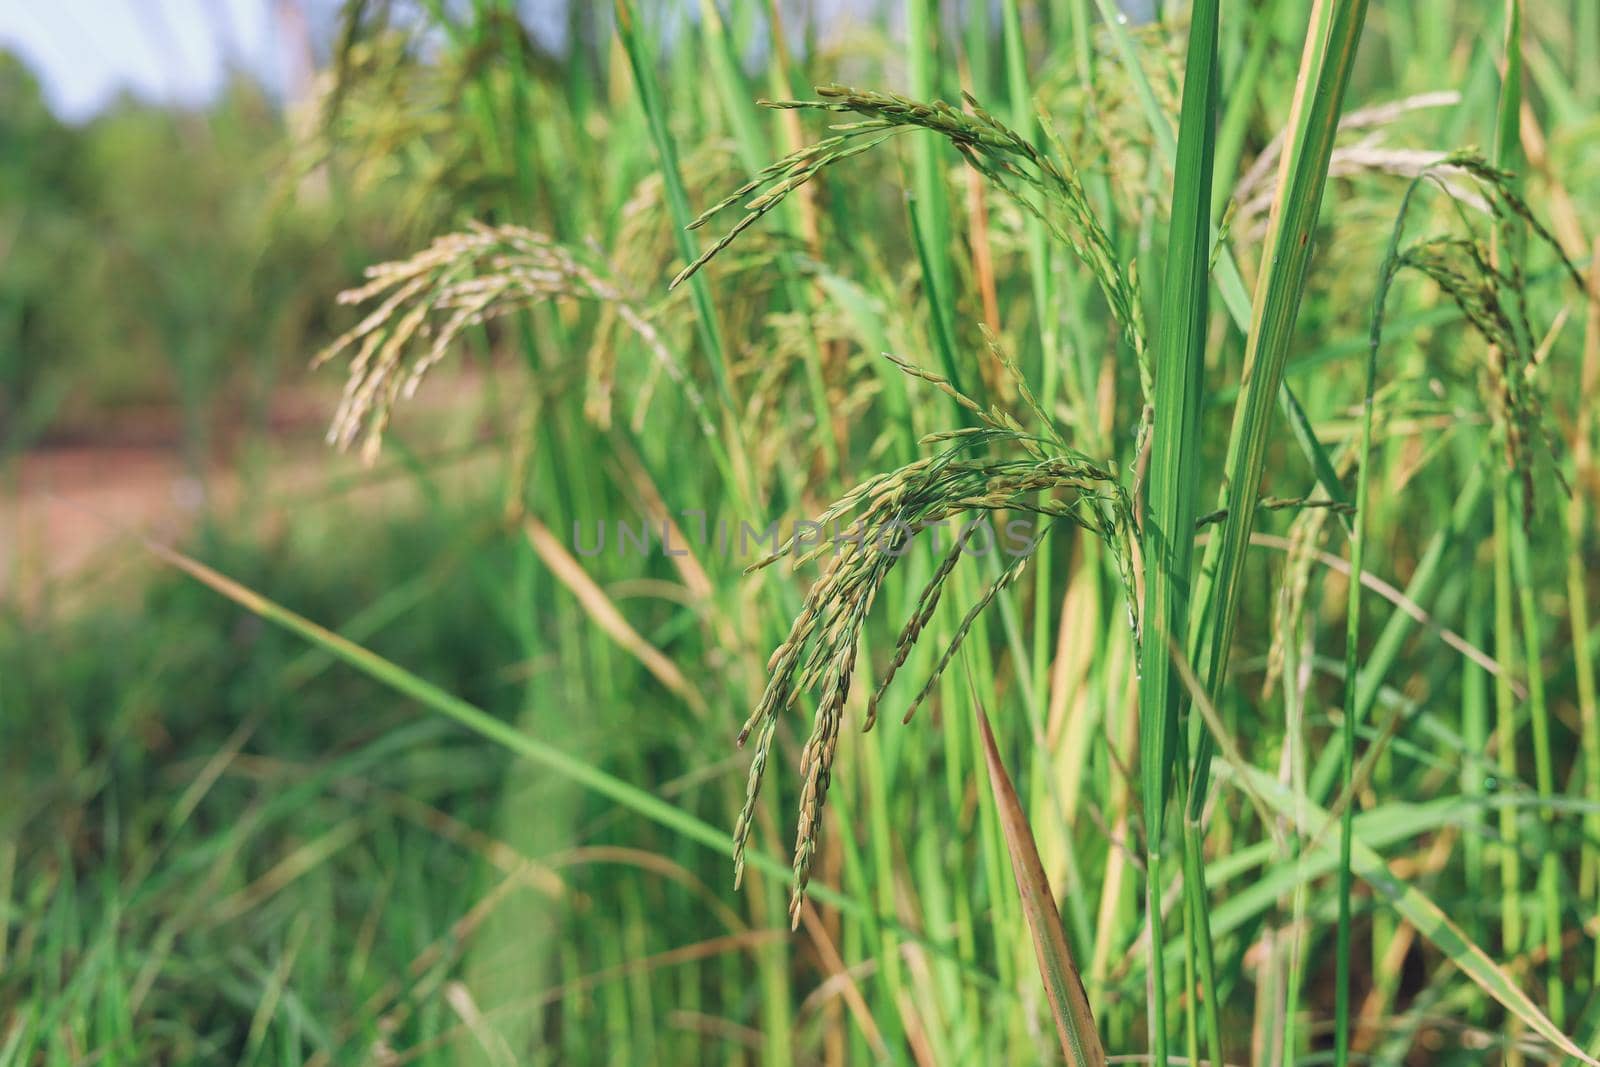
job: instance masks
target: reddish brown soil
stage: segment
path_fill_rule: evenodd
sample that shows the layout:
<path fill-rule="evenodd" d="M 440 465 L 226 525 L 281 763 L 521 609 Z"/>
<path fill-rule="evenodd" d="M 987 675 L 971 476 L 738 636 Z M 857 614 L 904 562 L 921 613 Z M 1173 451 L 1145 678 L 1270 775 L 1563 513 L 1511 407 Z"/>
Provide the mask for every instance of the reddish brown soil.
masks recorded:
<path fill-rule="evenodd" d="M 55 597 L 100 596 L 111 579 L 149 567 L 151 558 L 140 549 L 139 536 L 176 541 L 208 510 L 232 511 L 244 482 L 276 499 L 316 495 L 332 474 L 358 469 L 356 461 L 333 453 L 321 442 L 327 419 L 337 401 L 336 391 L 288 391 L 275 400 L 264 430 L 257 430 L 248 450 L 238 432 L 221 432 L 215 453 L 201 465 L 184 454 L 177 411 L 144 408 L 111 413 L 100 427 L 82 427 L 44 443 L 0 466 L 0 600 L 18 598 L 26 607 L 47 590 Z M 447 380 L 407 416 L 449 413 L 470 402 L 475 386 Z M 271 518 L 271 509 L 253 508 L 253 515 Z M 248 480 L 240 468 L 253 455 Z"/>

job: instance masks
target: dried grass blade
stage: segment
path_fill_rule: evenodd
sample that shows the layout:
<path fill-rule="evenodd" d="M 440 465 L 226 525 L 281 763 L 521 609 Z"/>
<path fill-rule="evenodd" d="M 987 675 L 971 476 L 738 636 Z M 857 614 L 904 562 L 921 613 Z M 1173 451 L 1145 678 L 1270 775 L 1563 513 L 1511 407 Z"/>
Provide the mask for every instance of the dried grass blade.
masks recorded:
<path fill-rule="evenodd" d="M 524 532 L 531 547 L 554 575 L 573 595 L 593 621 L 625 651 L 637 659 L 644 668 L 668 689 L 680 697 L 698 714 L 704 716 L 708 709 L 703 696 L 670 659 L 641 636 L 628 622 L 601 588 L 542 522 L 530 516 L 524 519 Z"/>
<path fill-rule="evenodd" d="M 1002 761 L 986 714 L 974 688 L 972 694 L 986 766 L 1022 905 L 1033 939 L 1041 976 L 1045 986 L 1063 1052 L 1069 1067 L 1103 1067 L 1108 1062 L 1080 975 L 1067 943 L 1064 927 L 1025 812 Z"/>

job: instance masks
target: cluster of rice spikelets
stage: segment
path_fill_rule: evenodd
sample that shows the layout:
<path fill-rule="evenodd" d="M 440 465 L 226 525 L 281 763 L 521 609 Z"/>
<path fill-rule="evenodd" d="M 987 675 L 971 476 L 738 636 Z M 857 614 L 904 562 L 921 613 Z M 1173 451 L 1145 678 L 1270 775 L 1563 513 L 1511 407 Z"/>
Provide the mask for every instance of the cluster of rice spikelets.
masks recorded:
<path fill-rule="evenodd" d="M 1457 233 L 1422 238 L 1393 252 L 1383 265 L 1380 283 L 1380 305 L 1373 324 L 1375 338 L 1382 328 L 1382 297 L 1393 278 L 1403 269 L 1414 269 L 1430 279 L 1457 304 L 1469 324 L 1491 347 L 1494 357 L 1488 368 L 1491 393 L 1490 411 L 1503 437 L 1507 465 L 1523 487 L 1524 522 L 1532 522 L 1534 466 L 1539 438 L 1554 453 L 1555 439 L 1543 425 L 1541 397 L 1538 390 L 1539 348 L 1527 308 L 1527 284 L 1519 249 L 1497 257 L 1488 240 L 1476 233 L 1457 190 L 1443 179 L 1453 171 L 1475 183 L 1495 222 L 1517 220 L 1552 251 L 1579 292 L 1586 291 L 1583 279 L 1556 241 L 1514 189 L 1511 176 L 1472 153 L 1458 153 L 1422 173 L 1416 181 L 1429 180 L 1446 192 L 1461 227 Z M 1409 193 L 1395 224 L 1397 235 L 1404 225 L 1411 198 Z"/>
<path fill-rule="evenodd" d="M 412 396 L 426 373 L 439 362 L 465 329 L 550 299 L 575 298 L 601 301 L 637 336 L 684 391 L 707 433 L 712 432 L 702 395 L 681 368 L 645 312 L 625 296 L 602 269 L 584 262 L 570 249 L 537 232 L 513 225 L 495 226 L 474 223 L 467 231 L 446 235 L 408 259 L 380 264 L 367 269 L 368 284 L 338 294 L 341 305 L 376 304 L 362 319 L 315 357 L 314 366 L 351 352 L 348 380 L 328 434 L 330 443 L 345 449 L 364 433 L 362 452 L 369 461 L 375 456 L 397 399 Z M 609 372 L 591 376 L 603 383 L 611 381 Z M 597 343 L 596 352 L 603 355 L 607 346 Z"/>
<path fill-rule="evenodd" d="M 821 694 L 802 760 L 803 782 L 795 850 L 792 919 L 799 920 L 845 704 L 852 687 L 860 628 L 885 577 L 921 529 L 956 518 L 1000 511 L 1031 512 L 1048 522 L 971 607 L 906 715 L 908 720 L 932 689 L 976 618 L 1022 570 L 1051 523 L 1062 518 L 1102 536 L 1111 547 L 1123 583 L 1130 623 L 1137 637 L 1134 524 L 1129 492 L 1111 471 L 1066 445 L 1022 378 L 989 338 L 989 351 L 1007 367 L 1043 435 L 1031 434 L 999 407 L 983 408 L 945 379 L 895 359 L 901 369 L 936 386 L 972 416 L 974 425 L 924 440 L 949 443 L 942 453 L 870 479 L 840 499 L 817 520 L 822 529 L 858 512 L 848 531 L 801 553 L 796 565 L 832 553 L 769 665 L 769 682 L 738 739 L 757 736 L 745 801 L 735 833 L 736 880 L 742 875 L 743 857 L 779 714 L 815 687 Z M 693 221 L 694 229 L 740 202 L 745 215 L 671 281 L 675 288 L 725 251 L 738 237 L 823 170 L 912 130 L 928 130 L 947 139 L 976 171 L 1067 246 L 1089 268 L 1137 359 L 1148 412 L 1150 385 L 1146 336 L 1136 270 L 1120 262 L 1061 143 L 1052 141 L 1058 161 L 990 115 L 968 95 L 965 112 L 941 101 L 922 103 L 891 93 L 829 85 L 818 87 L 819 100 L 764 102 L 770 108 L 856 114 L 860 120 L 836 124 L 831 135 L 779 159 Z M 966 549 L 958 535 L 928 584 L 898 640 L 890 668 L 869 703 L 866 726 L 872 727 L 883 692 L 932 617 L 948 575 Z M 978 450 L 1004 445 L 1025 458 L 974 459 Z M 792 539 L 756 567 L 768 565 L 797 547 Z"/>
<path fill-rule="evenodd" d="M 793 536 L 749 569 L 757 570 L 799 550 L 795 566 L 827 557 L 821 575 L 810 588 L 784 642 L 771 654 L 766 690 L 739 735 L 740 745 L 756 735 L 745 803 L 735 830 L 735 878 L 742 877 L 743 857 L 779 716 L 813 688 L 819 690 L 818 704 L 801 761 L 802 788 L 796 837 L 791 918 L 797 923 L 813 859 L 845 705 L 852 689 L 861 627 L 884 580 L 921 531 L 955 521 L 952 542 L 901 631 L 890 666 L 870 699 L 864 729 L 871 729 L 885 691 L 931 619 L 949 575 L 962 554 L 971 554 L 972 519 L 998 512 L 1024 512 L 1046 520 L 965 614 L 939 661 L 904 715 L 908 722 L 948 666 L 975 619 L 1021 573 L 1053 522 L 1063 519 L 1104 537 L 1131 584 L 1132 562 L 1131 510 L 1126 493 L 1111 471 L 1074 453 L 1050 430 L 1043 436 L 1029 435 L 1008 412 L 982 408 L 941 377 L 895 359 L 904 370 L 935 385 L 976 417 L 978 425 L 925 438 L 925 443 L 949 442 L 945 451 L 860 483 L 816 518 L 816 530 L 837 532 L 812 544 Z M 972 453 L 1000 443 L 1019 448 L 1025 459 L 982 459 Z"/>
<path fill-rule="evenodd" d="M 509 189 L 508 175 L 488 165 L 474 132 L 451 117 L 462 83 L 474 76 L 465 57 L 450 49 L 417 50 L 412 33 L 395 27 L 361 27 L 351 20 L 364 4 L 349 4 L 330 65 L 315 74 L 308 98 L 290 112 L 295 131 L 294 164 L 315 179 L 331 158 L 338 157 L 341 182 L 349 182 L 353 193 L 370 195 L 381 191 L 404 232 L 433 232 L 460 208 L 462 189 L 487 197 Z"/>
<path fill-rule="evenodd" d="M 860 114 L 861 121 L 833 125 L 834 134 L 781 158 L 693 221 L 695 228 L 741 200 L 745 213 L 728 232 L 674 278 L 675 287 L 723 251 L 748 228 L 827 167 L 870 150 L 898 134 L 921 128 L 943 136 L 988 180 L 1064 242 L 1091 271 L 1106 298 L 1112 314 L 1143 365 L 1146 348 L 1146 331 L 1140 304 L 1137 271 L 1120 263 L 1108 234 L 1097 219 L 1074 166 L 1056 141 L 1059 163 L 990 114 L 965 93 L 966 112 L 941 101 L 922 103 L 891 93 L 828 84 L 816 88 L 820 100 L 763 101 L 764 107 Z"/>

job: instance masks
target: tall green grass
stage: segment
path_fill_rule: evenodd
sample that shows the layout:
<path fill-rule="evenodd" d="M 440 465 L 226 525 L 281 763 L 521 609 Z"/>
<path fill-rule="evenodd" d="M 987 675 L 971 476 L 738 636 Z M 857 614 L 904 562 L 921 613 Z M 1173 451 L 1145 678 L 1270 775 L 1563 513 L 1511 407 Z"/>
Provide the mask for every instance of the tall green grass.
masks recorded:
<path fill-rule="evenodd" d="M 1106 1053 L 1163 1061 L 1440 1063 L 1593 1056 L 1596 761 L 1585 552 L 1592 544 L 1592 424 L 1574 403 L 1583 299 L 1544 230 L 1563 195 L 1584 238 L 1591 143 L 1547 118 L 1592 124 L 1598 100 L 1564 34 L 1577 6 L 1524 11 L 1519 46 L 1499 3 L 1450 4 L 1452 21 L 1355 2 L 1199 3 L 1132 27 L 1107 3 L 970 5 L 961 15 L 915 0 L 846 40 L 750 6 L 636 4 L 571 16 L 571 50 L 551 62 L 506 3 L 429 7 L 434 59 L 406 66 L 415 104 L 374 95 L 362 57 L 423 31 L 369 4 L 350 7 L 350 67 L 332 159 L 451 203 L 472 254 L 390 269 L 419 288 L 367 291 L 372 366 L 390 366 L 368 424 L 435 517 L 466 507 L 458 536 L 418 535 L 472 626 L 432 647 L 384 643 L 447 607 L 403 581 L 364 611 L 297 599 L 276 574 L 237 575 L 202 542 L 163 558 L 333 662 L 384 686 L 409 725 L 341 737 L 355 754 L 292 753 L 313 772 L 263 805 L 353 793 L 414 729 L 421 773 L 442 790 L 423 871 L 383 820 L 348 815 L 266 845 L 216 826 L 126 849 L 159 883 L 260 865 L 215 928 L 243 930 L 234 1008 L 164 1020 L 174 1001 L 118 1002 L 113 976 L 149 969 L 154 987 L 231 963 L 217 939 L 183 937 L 187 911 L 169 912 L 160 954 L 114 936 L 133 876 L 108 871 L 104 838 L 69 856 L 22 829 L 7 854 L 11 881 L 97 890 L 13 907 L 12 1062 L 201 1049 L 234 1058 L 350 1062 L 380 1046 L 405 1062 L 1037 1062 L 1095 1054 L 1050 1021 L 1093 1019 Z M 1031 518 L 1049 530 L 1027 559 L 996 558 L 911 536 L 892 559 L 854 551 L 723 553 L 715 530 L 782 519 L 969 518 Z M 425 457 L 399 387 L 431 388 L 462 357 L 495 369 L 476 483 Z M 1538 87 L 1525 98 L 1549 137 L 1547 165 L 1510 179 L 1457 148 L 1515 141 L 1521 103 L 1497 71 L 1507 39 Z M 568 532 L 615 520 L 675 524 L 674 554 L 578 554 Z M 95 813 L 106 826 L 161 825 L 163 804 L 208 819 L 208 793 L 180 802 L 142 781 L 132 807 Z M 1397 110 L 1341 135 L 1340 118 L 1426 90 L 1458 87 L 1459 104 Z M 465 693 L 452 666 L 465 647 L 492 661 L 490 690 Z M 338 971 L 322 934 L 353 929 L 354 959 Z M 1489 341 L 1512 341 L 1521 379 L 1496 372 Z M 31 772 L 40 783 L 78 779 L 64 755 Z M 189 783 L 227 741 L 170 769 Z M 386 137 L 396 128 L 430 131 L 399 157 Z M 1062 1010 L 1076 968 L 1088 1011 Z"/>

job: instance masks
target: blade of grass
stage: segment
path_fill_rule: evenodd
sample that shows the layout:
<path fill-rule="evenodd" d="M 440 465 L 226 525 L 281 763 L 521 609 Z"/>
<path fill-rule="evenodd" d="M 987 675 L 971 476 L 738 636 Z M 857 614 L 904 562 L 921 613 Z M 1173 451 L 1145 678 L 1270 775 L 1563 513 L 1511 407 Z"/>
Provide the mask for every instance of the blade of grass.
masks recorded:
<path fill-rule="evenodd" d="M 686 262 L 692 262 L 700 255 L 689 227 L 694 218 L 683 182 L 675 141 L 669 127 L 656 83 L 653 61 L 635 12 L 633 0 L 615 0 L 616 29 L 626 52 L 640 101 L 656 148 L 673 225 L 675 239 Z M 733 414 L 739 410 L 733 394 L 726 349 L 706 278 L 698 272 L 690 281 L 698 332 L 707 353 L 719 394 L 727 415 L 725 428 L 737 446 L 741 437 Z M 736 457 L 744 451 L 740 446 L 730 450 Z"/>
<path fill-rule="evenodd" d="M 1226 514 L 1219 533 L 1208 546 L 1196 599 L 1201 616 L 1196 662 L 1214 703 L 1218 698 L 1224 680 L 1244 574 L 1243 563 L 1259 499 L 1273 400 L 1278 392 L 1306 282 L 1312 233 L 1318 218 L 1340 111 L 1365 18 L 1366 0 L 1327 0 L 1328 14 L 1310 38 L 1296 91 L 1300 106 L 1296 111 L 1266 241 L 1271 254 L 1258 280 L 1246 349 L 1243 391 L 1236 406 L 1224 468 Z M 1204 736 L 1196 756 L 1196 778 L 1202 793 L 1210 746 Z"/>
<path fill-rule="evenodd" d="M 714 0 L 701 0 L 699 25 L 713 85 L 717 91 L 725 117 L 733 130 L 741 161 L 751 175 L 760 171 L 768 151 L 752 96 L 739 70 L 733 43 Z M 832 432 L 834 421 L 829 412 L 821 351 L 814 338 L 808 335 L 805 351 L 806 378 L 821 448 L 831 466 L 837 467 L 839 447 Z M 789 257 L 783 257 L 779 264 L 788 301 L 793 308 L 810 310 L 813 302 Z M 785 215 L 793 221 L 810 201 L 808 190 L 792 205 L 785 205 Z M 798 233 L 800 227 L 790 225 Z"/>
<path fill-rule="evenodd" d="M 1550 742 L 1549 713 L 1545 696 L 1544 673 L 1541 666 L 1542 645 L 1534 579 L 1529 563 L 1528 522 L 1536 503 L 1530 498 L 1531 482 L 1507 478 L 1505 492 L 1514 492 L 1513 486 L 1520 486 L 1519 512 L 1526 518 L 1508 524 L 1510 566 L 1517 586 L 1523 653 L 1527 667 L 1528 705 L 1535 761 L 1535 787 L 1541 800 L 1549 801 L 1554 795 L 1554 776 Z M 1505 0 L 1504 66 L 1493 147 L 1494 165 L 1515 175 L 1526 164 L 1521 152 L 1520 124 L 1523 106 L 1523 16 L 1521 0 Z M 1559 856 L 1548 845 L 1541 850 L 1538 881 L 1547 963 L 1547 995 L 1550 1014 L 1559 1026 L 1564 1020 L 1564 987 L 1561 975 L 1562 957 Z M 1492 235 L 1491 262 L 1507 271 L 1520 257 L 1525 243 L 1522 220 L 1509 213 L 1500 217 Z M 1553 812 L 1547 803 L 1539 814 L 1547 835 L 1553 827 Z M 1508 179 L 1515 191 L 1523 183 L 1515 176 Z M 1521 294 L 1512 292 L 1507 298 L 1521 304 Z M 1513 323 L 1523 322 L 1523 316 L 1513 316 Z"/>
<path fill-rule="evenodd" d="M 1366 505 L 1370 482 L 1375 381 L 1385 305 L 1398 267 L 1400 243 L 1407 209 L 1403 202 L 1391 235 L 1375 297 L 1365 371 L 1354 512 L 1349 525 L 1350 571 L 1346 608 L 1345 679 L 1340 737 L 1341 777 L 1348 793 L 1355 775 L 1355 748 L 1359 668 L 1360 607 L 1365 548 Z M 1352 855 L 1355 803 L 1349 799 L 1342 807 L 1340 821 L 1335 970 L 1335 1062 L 1338 1067 L 1348 1065 L 1351 1042 L 1350 1013 L 1350 986 Z M 1407 202 L 1418 185 L 1414 182 L 1405 194 Z"/>
<path fill-rule="evenodd" d="M 1263 293 L 1271 276 L 1283 273 L 1286 278 L 1294 265 L 1274 254 L 1270 268 L 1259 275 L 1255 305 L 1246 298 L 1242 279 L 1228 249 L 1218 248 L 1217 275 L 1220 292 L 1235 324 L 1248 332 L 1243 389 L 1252 383 L 1263 308 Z M 1158 150 L 1175 166 L 1176 145 L 1164 114 L 1138 58 L 1129 32 L 1108 0 L 1096 0 L 1152 131 Z M 1325 492 L 1335 501 L 1345 502 L 1344 491 L 1298 400 L 1283 379 L 1283 364 L 1288 355 L 1284 348 L 1278 356 L 1273 388 L 1261 396 L 1276 395 L 1298 442 Z M 1311 71 L 1322 71 L 1330 32 L 1348 32 L 1332 18 L 1319 17 L 1324 5 L 1315 4 L 1309 22 L 1312 28 L 1296 89 L 1296 103 L 1291 115 L 1291 131 L 1300 117 Z M 1194 628 L 1190 654 L 1197 664 L 1206 662 L 1201 639 L 1212 622 L 1207 611 L 1218 570 L 1220 543 L 1214 542 L 1208 547 L 1194 599 L 1201 625 Z M 1322 135 L 1326 137 L 1315 193 L 1318 204 L 1338 121 L 1339 103 L 1355 48 L 1352 37 L 1335 73 L 1339 76 Z M 1291 154 L 1305 141 L 1304 135 L 1293 138 L 1282 157 L 1280 184 L 1267 239 L 1269 246 L 1278 238 L 1281 208 L 1289 187 Z M 1307 213 L 1303 201 L 1296 205 L 1307 218 L 1300 261 L 1289 320 L 1280 342 L 1285 345 L 1300 298 L 1310 226 L 1315 224 L 1318 208 L 1313 204 Z M 1211 737 L 1201 732 L 1195 759 L 1198 803 L 1204 803 L 1206 768 L 1211 756 Z M 1232 476 L 1236 471 L 1235 456 L 1243 404 L 1236 404 L 1234 426 L 1230 438 L 1227 491 L 1237 488 Z M 1350 21 L 1358 38 L 1365 8 L 1364 2 Z M 1261 460 L 1255 461 L 1256 475 L 1251 484 L 1251 508 L 1258 485 Z M 1326 76 L 1319 75 L 1317 97 L 1323 96 L 1322 87 L 1335 88 Z M 1263 441 L 1268 413 L 1263 409 L 1258 413 Z M 1209 690 L 1216 696 L 1212 671 L 1205 670 Z M 1349 15 L 1347 4 L 1334 15 Z M 1308 183 L 1301 182 L 1300 192 L 1310 191 Z M 1342 513 L 1339 520 L 1348 527 L 1348 521 Z M 1286 290 L 1280 280 L 1277 291 Z M 1248 542 L 1248 528 L 1242 540 Z M 1320 112 L 1308 116 L 1313 121 Z"/>
<path fill-rule="evenodd" d="M 941 351 L 953 351 L 955 343 L 954 317 L 954 289 L 950 268 L 951 231 L 950 208 L 940 165 L 941 146 L 933 137 L 919 136 L 912 150 L 914 202 L 912 221 L 929 306 Z M 939 63 L 935 12 L 930 0 L 905 0 L 907 78 L 912 98 L 926 101 L 940 96 L 934 75 Z M 959 390 L 964 388 L 952 356 L 948 360 L 944 371 Z"/>
<path fill-rule="evenodd" d="M 1041 401 L 1046 411 L 1053 410 L 1060 376 L 1061 357 L 1058 324 L 1058 310 L 1053 299 L 1052 248 L 1042 221 L 1030 215 L 1025 221 L 1028 244 L 1028 277 L 1032 290 L 1041 348 Z M 1011 127 L 1037 146 L 1044 147 L 1028 77 L 1021 24 L 1017 0 L 1001 0 L 1001 18 Z M 1040 573 L 1047 573 L 1042 559 Z"/>
<path fill-rule="evenodd" d="M 969 684 L 985 762 L 1023 910 L 1027 920 L 1061 1046 L 1069 1067 L 1104 1067 L 1107 1060 L 1078 969 L 1068 947 L 1065 930 L 1024 809 L 1007 774 L 987 716 L 969 676 Z"/>
<path fill-rule="evenodd" d="M 1133 39 L 1123 20 L 1117 17 L 1111 0 L 1096 0 L 1127 76 L 1130 80 L 1159 150 L 1169 167 L 1175 167 L 1177 146 L 1165 112 L 1138 57 Z M 1343 502 L 1343 490 L 1324 448 L 1311 429 L 1303 409 L 1287 382 L 1281 380 L 1277 390 L 1278 400 L 1295 433 L 1296 440 L 1322 486 L 1332 499 Z M 1241 274 L 1230 249 L 1220 242 L 1214 251 L 1214 271 L 1223 303 L 1236 327 L 1247 333 L 1252 321 L 1252 305 Z M 1247 65 L 1238 83 L 1228 87 L 1230 104 L 1218 137 L 1225 175 L 1234 175 L 1238 148 L 1231 143 L 1247 112 L 1242 105 L 1248 100 L 1258 74 L 1258 65 Z M 1219 214 L 1227 199 L 1228 187 L 1216 186 L 1214 214 Z M 1270 35 L 1257 30 L 1256 38 L 1263 50 Z M 1213 242 L 1221 238 L 1215 223 L 1209 228 Z M 1269 18 L 1272 11 L 1263 11 L 1258 17 Z M 1346 517 L 1341 513 L 1340 522 L 1347 525 Z M 1310 25 L 1319 25 L 1314 15 Z"/>
<path fill-rule="evenodd" d="M 1600 713 L 1597 708 L 1594 662 L 1586 653 L 1590 635 L 1583 541 L 1590 521 L 1585 493 L 1577 492 L 1568 501 L 1567 598 L 1573 644 L 1577 652 L 1574 658 L 1583 754 L 1585 793 L 1590 802 L 1600 804 Z M 1600 271 L 1590 269 L 1585 340 L 1579 395 L 1592 398 L 1600 388 Z M 1600 897 L 1600 813 L 1585 815 L 1579 895 Z M 1573 446 L 1574 485 L 1593 484 L 1594 415 L 1592 406 L 1577 413 Z M 1595 952 L 1591 983 L 1600 988 L 1600 951 Z M 1595 240 L 1595 262 L 1600 262 L 1600 239 Z"/>
<path fill-rule="evenodd" d="M 1151 925 L 1151 1053 L 1157 1063 L 1166 1062 L 1165 982 L 1161 963 L 1162 842 L 1169 785 L 1178 774 L 1190 803 L 1200 802 L 1191 793 L 1179 722 L 1185 700 L 1168 647 L 1185 647 L 1189 615 L 1203 401 L 1210 256 L 1209 206 L 1214 155 L 1217 96 L 1216 60 L 1219 7 L 1217 0 L 1198 0 L 1191 21 L 1164 280 L 1165 307 L 1155 334 L 1155 404 L 1143 539 L 1146 572 L 1140 698 L 1141 775 L 1146 827 L 1146 892 Z M 1209 943 L 1204 883 L 1186 877 L 1184 887 L 1192 944 Z M 1207 1030 L 1213 1062 L 1222 1059 L 1213 974 L 1200 976 L 1207 985 Z M 1185 828 L 1185 855 L 1200 848 Z M 1197 998 L 1192 993 L 1186 1000 L 1192 1013 Z"/>

